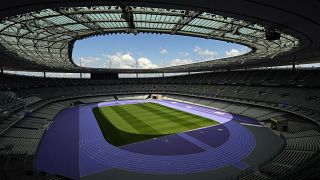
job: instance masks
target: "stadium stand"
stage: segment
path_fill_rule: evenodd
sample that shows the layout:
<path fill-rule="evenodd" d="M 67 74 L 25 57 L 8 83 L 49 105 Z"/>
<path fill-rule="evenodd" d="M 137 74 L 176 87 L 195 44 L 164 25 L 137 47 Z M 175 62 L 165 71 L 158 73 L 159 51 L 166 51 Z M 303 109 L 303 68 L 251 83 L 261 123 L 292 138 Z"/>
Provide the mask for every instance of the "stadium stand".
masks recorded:
<path fill-rule="evenodd" d="M 271 179 L 320 179 L 320 72 L 318 68 L 299 68 L 300 65 L 320 62 L 320 35 L 319 0 L 301 1 L 240 0 L 210 1 L 167 1 L 161 0 L 137 1 L 64 1 L 44 0 L 40 2 L 33 0 L 19 0 L 2 3 L 0 12 L 0 179 L 49 179 L 54 180 L 67 179 L 58 174 L 48 174 L 34 168 L 35 156 L 45 135 L 50 131 L 57 116 L 66 109 L 94 106 L 101 102 L 128 100 L 147 100 L 155 98 L 192 104 L 199 112 L 206 111 L 229 112 L 233 119 L 232 123 L 253 134 L 248 140 L 248 144 L 259 144 L 247 158 L 235 163 L 223 170 L 224 179 L 264 180 Z M 100 35 L 109 35 L 118 33 L 149 33 L 179 35 L 210 39 L 215 39 L 245 45 L 251 51 L 239 56 L 231 56 L 194 63 L 150 69 L 119 69 L 109 68 L 91 68 L 78 66 L 72 58 L 73 44 L 78 40 Z M 213 179 L 210 171 L 201 171 L 201 178 L 192 173 L 176 178 L 175 174 L 161 174 L 164 166 L 157 169 L 156 175 L 144 173 L 119 171 L 115 168 L 110 170 L 112 174 L 122 175 L 117 179 L 129 179 L 129 174 L 131 179 Z M 274 151 L 263 157 L 268 149 L 262 141 L 255 141 L 255 137 L 265 138 L 265 132 L 269 132 L 281 142 L 273 147 Z M 52 72 L 61 73 L 77 73 L 81 78 L 51 78 L 45 75 Z M 6 74 L 13 71 L 26 71 L 39 74 L 43 73 L 43 77 Z M 292 129 L 276 127 L 281 120 L 291 123 Z M 202 149 L 210 148 L 195 138 L 188 138 Z M 86 126 L 81 130 L 91 132 L 95 140 L 100 133 L 90 131 L 90 126 Z M 238 144 L 242 138 L 237 130 L 233 141 Z M 109 159 L 104 155 L 99 161 L 108 165 Z M 89 107 L 82 115 L 89 118 L 91 111 Z M 99 149 L 91 149 L 87 147 L 87 152 L 104 152 Z M 82 72 L 91 75 L 89 79 L 82 78 Z M 156 73 L 158 77 L 141 78 Z M 230 156 L 237 159 L 237 154 L 230 151 Z M 121 164 L 131 157 L 117 160 Z M 170 165 L 177 173 L 179 166 Z M 119 78 L 121 74 L 135 78 Z M 141 164 L 146 171 L 152 168 Z M 108 146 L 111 153 L 115 152 L 112 146 Z M 67 147 L 72 143 L 60 148 L 70 151 Z M 198 160 L 198 165 L 204 165 L 203 161 Z M 70 129 L 77 127 L 70 123 Z M 117 152 L 113 158 L 120 158 Z M 85 136 L 82 144 L 87 144 Z M 88 120 L 86 125 L 93 125 Z M 205 106 L 212 109 L 203 110 Z M 78 140 L 77 134 L 72 135 Z M 158 139 L 160 143 L 167 142 Z M 77 156 L 76 152 L 70 154 Z"/>
<path fill-rule="evenodd" d="M 155 78 L 145 78 L 142 84 L 138 82 L 142 79 L 130 79 L 130 84 L 127 79 L 119 79 L 116 84 L 111 81 L 97 81 L 77 80 L 70 81 L 66 79 L 47 78 L 45 87 L 41 87 L 38 82 L 34 82 L 34 87 L 29 87 L 25 89 L 10 88 L 10 91 L 3 91 L 5 95 L 10 97 L 14 94 L 15 99 L 9 101 L 5 104 L 10 104 L 14 101 L 18 101 L 30 97 L 35 97 L 36 102 L 28 101 L 25 102 L 25 108 L 20 109 L 17 107 L 4 119 L 0 122 L 3 128 L 0 139 L 2 145 L 3 153 L 23 154 L 34 155 L 37 146 L 41 137 L 59 111 L 70 106 L 70 102 L 79 101 L 86 103 L 102 101 L 115 100 L 110 94 L 116 95 L 118 99 L 146 99 L 152 93 L 171 93 L 162 95 L 163 99 L 179 101 L 202 105 L 216 108 L 246 117 L 253 118 L 261 121 L 265 121 L 273 117 L 290 113 L 299 113 L 303 107 L 303 111 L 312 112 L 317 111 L 318 106 L 309 106 L 308 98 L 303 98 L 311 94 L 304 94 L 303 91 L 293 91 L 299 87 L 290 87 L 295 95 L 300 95 L 300 101 L 293 101 L 289 99 L 279 98 L 283 93 L 288 91 L 288 87 L 253 86 L 249 85 L 237 87 L 242 89 L 241 95 L 230 90 L 234 85 L 225 83 L 222 85 L 213 85 L 209 87 L 205 84 L 200 84 L 196 82 L 177 83 L 180 77 L 167 77 L 166 81 L 172 81 L 172 83 L 159 83 L 159 79 Z M 311 159 L 317 156 L 320 148 L 319 136 L 319 132 L 315 130 L 311 130 L 293 134 L 287 133 L 280 134 L 287 142 L 283 151 L 269 163 L 263 166 L 258 171 L 241 178 L 246 179 L 258 178 L 263 179 L 268 179 L 280 176 L 293 170 L 307 163 Z M 258 91 L 264 91 L 268 97 L 268 102 L 262 101 L 261 97 L 250 95 Z M 319 123 L 319 116 L 306 113 L 305 117 Z M 31 82 L 36 81 L 33 78 L 22 76 L 18 78 L 26 80 Z M 310 88 L 311 93 L 318 94 L 318 90 Z M 241 72 L 235 72 L 238 79 Z M 145 88 L 149 85 L 153 86 L 158 88 Z M 91 97 L 89 96 L 103 95 L 100 97 Z M 90 84 L 90 86 L 84 86 L 83 83 Z M 9 74 L 6 78 L 13 77 Z M 319 101 L 311 101 L 317 104 Z M 193 75 L 190 75 L 190 80 L 191 81 Z M 133 90 L 132 81 L 135 85 Z M 65 85 L 61 87 L 61 82 Z M 142 94 L 132 94 L 137 92 Z M 289 108 L 283 104 L 288 104 Z"/>
<path fill-rule="evenodd" d="M 192 78 L 183 76 L 183 79 L 189 79 L 189 83 L 178 82 L 180 77 L 167 77 L 166 82 L 171 81 L 171 83 L 164 84 L 162 83 L 153 83 L 159 81 L 158 78 L 124 79 L 120 79 L 116 84 L 113 80 L 107 81 L 91 81 L 91 91 L 86 86 L 84 89 L 82 84 L 88 84 L 88 80 L 75 80 L 71 81 L 67 79 L 51 79 L 47 78 L 46 89 L 49 89 L 51 93 L 50 97 L 58 96 L 59 93 L 65 92 L 66 88 L 58 86 L 64 85 L 68 86 L 67 82 L 69 81 L 72 86 L 67 88 L 71 96 L 76 95 L 71 92 L 76 92 L 76 94 L 90 95 L 96 95 L 108 93 L 130 93 L 132 89 L 131 84 L 135 84 L 134 92 L 163 93 L 161 92 L 174 93 L 199 96 L 214 98 L 220 100 L 225 100 L 268 107 L 284 110 L 318 121 L 320 117 L 318 103 L 319 91 L 313 88 L 301 87 L 297 84 L 291 87 L 290 84 L 279 86 L 264 86 L 263 83 L 258 86 L 248 85 L 235 85 L 226 83 L 223 85 L 218 84 L 208 85 L 206 81 L 200 84 L 198 78 L 192 82 Z M 37 78 L 33 79 L 26 77 L 19 77 L 25 81 L 30 81 L 29 85 L 32 85 L 32 81 L 37 81 L 37 88 L 32 88 L 25 90 L 19 94 L 19 91 L 14 91 L 22 98 L 37 94 L 37 98 L 47 98 L 43 94 L 43 89 L 40 82 L 40 84 L 38 84 Z M 234 87 L 231 89 L 243 89 L 240 93 L 232 91 L 227 91 L 227 87 Z M 144 84 L 152 84 L 157 89 L 146 89 Z M 275 71 L 269 74 L 281 74 L 282 71 Z M 241 72 L 231 72 L 236 73 L 240 76 Z M 246 76 L 247 71 L 242 74 Z M 217 105 L 221 108 L 224 105 Z M 318 76 L 314 72 L 315 78 Z M 256 96 L 252 96 L 252 94 L 257 94 Z M 212 75 L 211 73 L 206 76 Z M 197 73 L 196 76 L 200 76 Z M 123 85 L 118 84 L 123 83 Z"/>
<path fill-rule="evenodd" d="M 282 135 L 286 140 L 286 145 L 283 151 L 271 162 L 264 166 L 260 168 L 258 172 L 254 173 L 254 175 L 251 174 L 241 178 L 242 179 L 271 179 L 277 177 L 281 179 L 289 178 L 298 179 L 299 177 L 307 178 L 309 174 L 303 171 L 309 171 L 306 169 L 298 171 L 306 176 L 304 177 L 300 175 L 302 174 L 292 173 L 302 164 L 306 164 L 303 166 L 311 166 L 316 169 L 318 166 L 318 164 L 311 161 L 314 159 L 317 159 L 319 155 L 320 141 L 320 132 L 313 130 L 309 131 L 305 131 L 297 133 L 282 133 Z"/>

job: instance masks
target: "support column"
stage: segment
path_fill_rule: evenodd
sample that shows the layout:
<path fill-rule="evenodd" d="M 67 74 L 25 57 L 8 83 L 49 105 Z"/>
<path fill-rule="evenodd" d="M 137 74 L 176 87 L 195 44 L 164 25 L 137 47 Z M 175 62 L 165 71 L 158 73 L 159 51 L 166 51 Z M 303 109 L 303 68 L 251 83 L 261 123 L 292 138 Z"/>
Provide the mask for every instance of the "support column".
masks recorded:
<path fill-rule="evenodd" d="M 1 67 L 1 74 L 4 74 L 4 69 L 5 68 Z"/>
<path fill-rule="evenodd" d="M 296 70 L 295 69 L 296 62 L 294 61 L 296 61 L 294 57 L 292 65 L 292 70 Z"/>
<path fill-rule="evenodd" d="M 46 78 L 46 72 L 43 72 L 44 78 Z"/>

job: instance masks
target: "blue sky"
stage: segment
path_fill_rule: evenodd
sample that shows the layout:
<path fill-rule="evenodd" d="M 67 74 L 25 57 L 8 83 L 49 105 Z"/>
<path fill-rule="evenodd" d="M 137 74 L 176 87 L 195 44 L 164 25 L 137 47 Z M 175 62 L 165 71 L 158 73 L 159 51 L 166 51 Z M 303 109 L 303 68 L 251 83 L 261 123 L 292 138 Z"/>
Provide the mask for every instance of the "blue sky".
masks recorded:
<path fill-rule="evenodd" d="M 247 47 L 241 45 L 215 40 L 175 35 L 143 34 L 139 34 L 135 35 L 131 34 L 120 34 L 104 36 L 98 36 L 77 41 L 74 46 L 73 55 L 73 59 L 78 65 L 80 57 L 82 66 L 103 68 L 104 67 L 110 67 L 110 61 L 112 68 L 155 68 L 165 66 L 177 65 L 221 58 L 239 55 L 249 51 Z"/>

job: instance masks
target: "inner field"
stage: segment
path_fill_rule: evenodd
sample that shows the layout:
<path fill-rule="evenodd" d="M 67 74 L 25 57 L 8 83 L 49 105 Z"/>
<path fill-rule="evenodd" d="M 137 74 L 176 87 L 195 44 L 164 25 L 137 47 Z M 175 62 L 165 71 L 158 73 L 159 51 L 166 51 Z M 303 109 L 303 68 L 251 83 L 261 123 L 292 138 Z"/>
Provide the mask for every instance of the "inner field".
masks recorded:
<path fill-rule="evenodd" d="M 215 125 L 220 123 L 219 122 L 193 114 L 165 106 L 155 103 L 138 103 L 134 104 L 111 106 L 97 107 L 92 110 L 103 134 L 105 139 L 114 146 L 119 146 L 133 143 L 149 139 L 191 130 Z"/>

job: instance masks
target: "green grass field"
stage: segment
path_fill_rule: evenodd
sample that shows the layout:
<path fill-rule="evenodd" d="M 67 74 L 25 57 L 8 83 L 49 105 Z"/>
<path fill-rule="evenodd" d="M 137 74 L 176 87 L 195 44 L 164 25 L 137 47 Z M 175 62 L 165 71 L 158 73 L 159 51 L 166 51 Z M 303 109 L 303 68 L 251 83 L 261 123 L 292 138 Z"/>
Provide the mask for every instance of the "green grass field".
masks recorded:
<path fill-rule="evenodd" d="M 173 134 L 190 130 L 214 125 L 219 124 L 218 122 L 202 117 L 158 104 L 154 103 L 140 103 L 136 104 L 132 104 L 115 106 L 95 107 L 93 111 L 101 130 L 106 140 L 115 146 L 119 146 L 133 143 L 165 135 Z"/>

